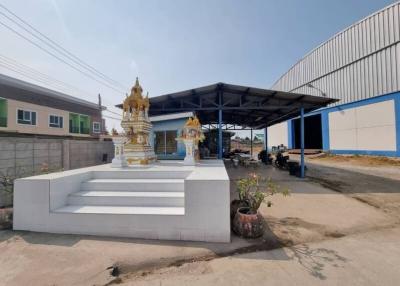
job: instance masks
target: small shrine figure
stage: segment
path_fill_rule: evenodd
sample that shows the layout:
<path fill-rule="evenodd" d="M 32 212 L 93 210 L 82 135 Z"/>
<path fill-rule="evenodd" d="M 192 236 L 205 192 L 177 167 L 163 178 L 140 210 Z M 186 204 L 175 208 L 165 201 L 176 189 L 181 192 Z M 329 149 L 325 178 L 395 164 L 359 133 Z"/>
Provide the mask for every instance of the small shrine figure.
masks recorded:
<path fill-rule="evenodd" d="M 126 143 L 127 137 L 116 134 L 112 138 L 114 145 L 114 157 L 111 163 L 111 167 L 115 168 L 119 168 L 126 167 L 127 163 L 126 159 L 124 155 L 124 144 Z"/>
<path fill-rule="evenodd" d="M 196 161 L 200 159 L 198 144 L 203 141 L 205 137 L 201 129 L 201 124 L 196 115 L 194 118 L 190 117 L 185 124 L 182 131 L 181 136 L 175 140 L 182 141 L 185 145 L 186 151 L 186 155 L 184 161 L 184 165 L 195 165 Z"/>

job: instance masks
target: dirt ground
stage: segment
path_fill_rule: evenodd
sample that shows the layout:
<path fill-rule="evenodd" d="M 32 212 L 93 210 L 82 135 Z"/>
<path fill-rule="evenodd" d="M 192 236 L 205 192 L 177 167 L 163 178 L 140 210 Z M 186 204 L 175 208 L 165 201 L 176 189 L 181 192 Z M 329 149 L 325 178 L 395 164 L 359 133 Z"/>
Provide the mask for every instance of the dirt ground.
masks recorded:
<path fill-rule="evenodd" d="M 265 233 L 264 238 L 267 241 L 277 238 L 284 246 L 334 237 L 339 237 L 363 231 L 369 231 L 381 227 L 388 227 L 396 224 L 400 219 L 400 181 L 377 177 L 349 171 L 308 164 L 307 179 L 303 180 L 292 176 L 288 176 L 287 171 L 282 171 L 270 166 L 262 166 L 258 169 L 248 168 L 235 168 L 227 165 L 227 170 L 231 180 L 231 197 L 236 198 L 235 181 L 249 173 L 255 172 L 263 176 L 268 177 L 291 190 L 291 195 L 287 197 L 276 195 L 270 199 L 273 203 L 272 207 L 267 207 L 266 203 L 262 204 L 260 211 L 266 219 L 267 225 L 270 230 Z"/>
<path fill-rule="evenodd" d="M 260 210 L 265 219 L 267 228 L 263 237 L 257 240 L 245 240 L 232 235 L 232 243 L 228 244 L 125 239 L 72 235 L 61 235 L 26 232 L 0 231 L 0 285 L 107 285 L 121 283 L 132 283 L 149 281 L 149 285 L 160 285 L 159 281 L 170 280 L 170 285 L 174 285 L 176 274 L 188 275 L 195 280 L 214 265 L 238 255 L 256 256 L 272 249 L 280 249 L 285 246 L 293 247 L 309 243 L 321 243 L 328 240 L 339 240 L 348 237 L 376 232 L 383 232 L 398 226 L 400 219 L 400 181 L 350 171 L 343 169 L 328 168 L 317 164 L 308 163 L 308 179 L 302 180 L 288 175 L 286 171 L 278 170 L 270 166 L 262 166 L 258 169 L 227 166 L 227 170 L 231 179 L 231 193 L 232 199 L 236 196 L 235 181 L 251 172 L 256 172 L 269 177 L 292 190 L 290 197 L 275 196 L 272 200 L 272 208 L 263 203 Z M 115 269 L 113 275 L 113 266 L 118 266 L 119 274 Z M 144 280 L 138 277 L 145 277 L 149 280 Z M 237 268 L 234 272 L 241 270 Z"/>
<path fill-rule="evenodd" d="M 327 154 L 321 153 L 323 154 L 319 154 L 311 156 L 306 156 L 306 162 L 317 165 L 347 170 L 361 173 L 369 175 L 382 177 L 391 179 L 396 180 L 400 180 L 400 158 L 393 158 L 378 156 L 369 156 L 347 155 L 337 155 Z M 299 156 L 290 154 L 290 158 L 295 160 L 299 160 Z"/>
<path fill-rule="evenodd" d="M 352 165 L 361 166 L 390 166 L 395 166 L 400 167 L 400 158 L 394 158 L 381 156 L 377 156 L 345 155 L 337 155 L 322 153 L 321 155 L 315 156 L 310 157 L 311 160 L 326 162 L 333 163 L 337 162 L 340 163 L 344 163 Z"/>
<path fill-rule="evenodd" d="M 400 180 L 398 177 L 397 180 L 380 176 L 375 176 L 358 172 L 354 172 L 344 169 L 334 168 L 311 164 L 308 164 L 309 170 L 307 175 L 309 179 L 335 191 L 345 194 L 350 197 L 354 198 L 375 208 L 400 220 Z"/>
<path fill-rule="evenodd" d="M 325 187 L 334 191 L 345 194 L 355 199 L 372 206 L 392 216 L 400 219 L 400 159 L 374 156 L 342 156 L 326 155 L 323 154 L 315 156 L 306 156 L 307 174 L 308 179 Z M 290 159 L 299 160 L 299 156 L 290 155 Z"/>

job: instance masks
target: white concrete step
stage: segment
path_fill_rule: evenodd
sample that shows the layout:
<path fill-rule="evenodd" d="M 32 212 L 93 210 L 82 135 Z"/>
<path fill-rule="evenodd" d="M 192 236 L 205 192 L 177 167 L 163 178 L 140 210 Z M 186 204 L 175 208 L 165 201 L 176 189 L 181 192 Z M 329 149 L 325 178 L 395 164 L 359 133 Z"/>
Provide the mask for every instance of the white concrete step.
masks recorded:
<path fill-rule="evenodd" d="M 52 212 L 59 213 L 82 214 L 103 214 L 124 215 L 128 214 L 133 215 L 162 215 L 181 216 L 185 214 L 184 207 L 142 207 L 120 206 L 89 206 L 73 205 L 69 205 L 57 209 Z"/>
<path fill-rule="evenodd" d="M 81 184 L 81 191 L 139 191 L 143 192 L 147 191 L 168 192 L 172 191 L 175 192 L 180 191 L 184 191 L 184 179 L 92 179 Z"/>
<path fill-rule="evenodd" d="M 192 171 L 180 171 L 176 170 L 164 171 L 135 170 L 127 169 L 121 170 L 115 170 L 111 171 L 107 170 L 103 171 L 95 171 L 92 173 L 93 179 L 166 179 L 170 178 L 183 179 L 187 177 Z"/>
<path fill-rule="evenodd" d="M 68 196 L 67 205 L 81 205 L 94 206 L 98 205 L 109 206 L 127 206 L 160 207 L 184 207 L 184 191 L 174 192 L 158 192 L 148 191 L 144 192 L 134 191 L 81 191 L 73 193 Z"/>

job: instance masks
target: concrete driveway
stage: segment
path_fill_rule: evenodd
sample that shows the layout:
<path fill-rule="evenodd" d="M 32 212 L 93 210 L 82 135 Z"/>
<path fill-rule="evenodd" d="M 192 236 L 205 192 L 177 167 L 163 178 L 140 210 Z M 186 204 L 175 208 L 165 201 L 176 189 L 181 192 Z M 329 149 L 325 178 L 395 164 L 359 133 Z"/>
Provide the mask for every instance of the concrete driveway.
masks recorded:
<path fill-rule="evenodd" d="M 261 206 L 260 210 L 264 217 L 269 228 L 265 234 L 264 238 L 268 241 L 275 238 L 279 239 L 285 245 L 291 245 L 310 241 L 314 241 L 334 237 L 340 237 L 355 233 L 369 231 L 394 225 L 398 222 L 397 218 L 361 201 L 323 186 L 317 182 L 307 179 L 301 179 L 288 175 L 288 171 L 282 171 L 269 166 L 262 166 L 258 169 L 246 168 L 239 168 L 227 167 L 228 173 L 231 179 L 231 196 L 236 197 L 235 179 L 236 180 L 250 173 L 255 172 L 263 176 L 268 177 L 282 186 L 288 187 L 291 191 L 291 196 L 285 197 L 278 194 L 269 199 L 274 204 L 269 208 L 265 203 Z M 400 197 L 400 193 L 395 194 Z"/>
<path fill-rule="evenodd" d="M 270 252 L 265 251 L 283 246 L 297 247 L 301 244 L 309 242 L 314 244 L 304 244 L 313 249 L 324 248 L 337 251 L 338 256 L 346 258 L 347 266 L 352 260 L 356 264 L 362 260 L 351 256 L 348 250 L 356 247 L 359 237 L 366 237 L 373 231 L 380 238 L 380 231 L 390 234 L 389 229 L 395 226 L 398 220 L 390 214 L 345 194 L 339 193 L 310 180 L 302 180 L 288 176 L 287 172 L 283 172 L 270 167 L 262 166 L 259 170 L 227 168 L 232 182 L 232 199 L 235 195 L 235 180 L 251 172 L 256 171 L 290 188 L 292 192 L 290 197 L 275 196 L 272 200 L 273 206 L 269 209 L 265 204 L 260 208 L 267 224 L 267 230 L 263 238 L 256 240 L 245 240 L 232 236 L 232 244 L 223 244 L 125 239 L 72 235 L 61 235 L 26 232 L 0 231 L 0 285 L 105 285 L 111 281 L 122 282 L 159 283 L 157 276 L 159 271 L 168 273 L 175 267 L 177 271 L 184 271 L 182 275 L 203 281 L 201 285 L 222 283 L 226 280 L 234 282 L 235 273 L 240 273 L 252 281 L 264 281 L 269 277 L 276 277 L 271 279 L 293 282 L 297 275 L 304 275 L 305 279 L 321 279 L 309 274 L 300 274 L 303 266 L 296 265 L 295 259 L 289 258 L 297 253 L 290 254 L 291 248 L 281 249 Z M 365 252 L 372 257 L 378 255 L 381 250 L 386 257 L 386 263 L 397 262 L 399 255 L 395 251 L 391 255 L 386 249 L 378 250 L 386 246 L 377 240 L 359 245 L 358 253 Z M 177 282 L 169 285 L 186 285 L 182 279 L 167 275 L 160 278 L 165 281 Z M 122 275 L 116 278 L 110 275 L 112 265 L 118 265 Z M 220 275 L 202 276 L 202 272 L 208 273 L 209 269 Z M 363 269 L 361 264 L 352 268 L 357 273 Z M 391 235 L 393 239 L 388 246 L 395 248 L 395 235 Z M 283 259 L 263 259 L 264 255 Z M 327 266 L 325 271 L 335 271 L 336 267 L 331 268 Z M 327 280 L 337 276 L 324 274 Z M 372 250 L 363 247 L 376 244 Z M 324 246 L 327 242 L 334 243 L 332 247 Z M 146 276 L 145 280 L 137 280 L 139 276 Z M 349 239 L 351 244 L 341 245 Z M 384 258 L 376 257 L 378 263 Z M 246 264 L 246 260 L 257 264 Z M 377 264 L 371 262 L 370 268 Z M 241 278 L 236 277 L 238 284 Z M 253 275 L 250 269 L 255 269 Z M 197 268 L 196 264 L 203 265 Z M 259 271 L 265 273 L 255 274 Z"/>
<path fill-rule="evenodd" d="M 246 254 L 222 258 L 207 262 L 202 261 L 184 265 L 180 267 L 171 267 L 157 270 L 150 274 L 133 276 L 125 278 L 127 282 L 121 285 L 145 286 L 149 285 L 178 286 L 189 285 L 194 286 L 213 285 L 217 286 L 246 285 L 340 285 L 358 285 L 395 286 L 399 285 L 400 275 L 399 269 L 400 261 L 400 228 L 391 229 L 348 236 L 343 238 L 326 240 L 321 242 L 296 245 L 292 247 Z"/>

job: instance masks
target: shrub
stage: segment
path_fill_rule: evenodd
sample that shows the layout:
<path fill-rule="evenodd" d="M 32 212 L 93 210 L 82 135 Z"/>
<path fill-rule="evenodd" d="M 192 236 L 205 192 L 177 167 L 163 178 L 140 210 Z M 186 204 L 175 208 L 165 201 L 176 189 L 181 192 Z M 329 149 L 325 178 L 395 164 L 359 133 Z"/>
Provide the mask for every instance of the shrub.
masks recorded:
<path fill-rule="evenodd" d="M 254 173 L 245 178 L 238 180 L 237 184 L 237 188 L 239 199 L 248 203 L 249 207 L 251 213 L 256 213 L 261 205 L 267 197 L 280 193 L 284 196 L 291 194 L 288 188 L 283 188 L 278 185 L 269 178 L 264 178 L 257 174 Z M 269 200 L 266 205 L 269 207 L 273 204 Z"/>

